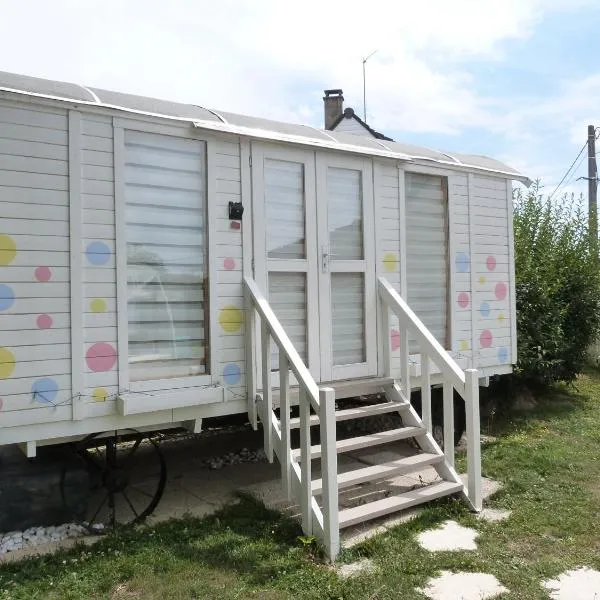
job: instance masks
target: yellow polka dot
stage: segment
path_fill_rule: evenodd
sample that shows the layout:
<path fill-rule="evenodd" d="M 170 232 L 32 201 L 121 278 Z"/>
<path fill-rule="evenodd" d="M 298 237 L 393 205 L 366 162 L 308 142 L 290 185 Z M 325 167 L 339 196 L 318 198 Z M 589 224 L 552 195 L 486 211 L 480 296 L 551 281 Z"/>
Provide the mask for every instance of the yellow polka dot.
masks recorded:
<path fill-rule="evenodd" d="M 242 311 L 236 307 L 232 306 L 226 306 L 220 311 L 219 318 L 219 322 L 224 331 L 228 333 L 233 333 L 239 331 L 242 325 Z"/>
<path fill-rule="evenodd" d="M 468 350 L 469 348 L 469 344 L 467 340 L 461 340 L 459 344 L 459 349 L 463 351 Z"/>
<path fill-rule="evenodd" d="M 96 388 L 93 392 L 92 396 L 93 396 L 94 400 L 98 402 L 105 402 L 108 396 L 108 391 L 104 388 Z"/>
<path fill-rule="evenodd" d="M 16 255 L 16 245 L 14 241 L 10 236 L 6 235 L 0 235 L 0 265 L 5 266 L 10 264 L 14 259 Z"/>
<path fill-rule="evenodd" d="M 486 283 L 486 277 L 482 275 L 482 276 L 479 277 L 479 284 L 481 284 L 482 285 Z"/>
<path fill-rule="evenodd" d="M 101 313 L 106 312 L 107 308 L 107 304 L 105 300 L 101 298 L 96 298 L 91 301 L 90 306 L 92 312 L 97 313 Z"/>
<path fill-rule="evenodd" d="M 12 374 L 15 368 L 16 362 L 14 355 L 11 351 L 6 348 L 0 347 L 0 379 L 4 379 L 9 378 Z"/>
<path fill-rule="evenodd" d="M 386 272 L 393 272 L 397 270 L 398 266 L 398 258 L 396 254 L 392 252 L 387 252 L 383 258 L 383 267 Z"/>
<path fill-rule="evenodd" d="M 501 323 L 503 323 L 505 319 L 505 317 L 503 313 L 499 313 L 497 320 Z"/>

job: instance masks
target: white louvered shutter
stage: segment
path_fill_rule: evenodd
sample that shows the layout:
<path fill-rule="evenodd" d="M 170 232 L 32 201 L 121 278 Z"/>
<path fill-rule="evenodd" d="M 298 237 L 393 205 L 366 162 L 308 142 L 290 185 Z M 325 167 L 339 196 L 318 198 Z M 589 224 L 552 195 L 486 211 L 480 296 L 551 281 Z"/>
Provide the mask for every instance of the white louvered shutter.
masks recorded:
<path fill-rule="evenodd" d="M 205 144 L 199 141 L 131 131 L 125 131 L 125 231 L 127 247 L 128 329 L 129 372 L 131 381 L 199 375 L 207 372 L 207 310 L 206 229 Z"/>
<path fill-rule="evenodd" d="M 448 278 L 449 267 L 448 256 L 448 216 L 446 179 L 438 176 L 410 173 L 406 173 L 406 189 L 407 275 L 408 303 L 441 344 L 447 348 Z M 411 352 L 416 350 L 411 343 Z"/>

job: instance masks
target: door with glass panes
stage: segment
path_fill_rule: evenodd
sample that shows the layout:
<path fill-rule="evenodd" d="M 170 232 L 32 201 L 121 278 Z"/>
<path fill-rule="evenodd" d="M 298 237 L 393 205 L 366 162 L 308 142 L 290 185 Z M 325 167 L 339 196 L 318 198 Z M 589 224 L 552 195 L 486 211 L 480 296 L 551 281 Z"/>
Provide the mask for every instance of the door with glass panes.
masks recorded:
<path fill-rule="evenodd" d="M 341 160 L 319 156 L 310 151 L 294 150 L 254 144 L 252 154 L 255 277 L 286 332 L 317 381 L 332 381 L 376 374 L 376 317 L 372 177 L 370 163 L 359 159 Z M 278 349 L 272 345 L 271 360 L 274 386 L 278 381 Z"/>

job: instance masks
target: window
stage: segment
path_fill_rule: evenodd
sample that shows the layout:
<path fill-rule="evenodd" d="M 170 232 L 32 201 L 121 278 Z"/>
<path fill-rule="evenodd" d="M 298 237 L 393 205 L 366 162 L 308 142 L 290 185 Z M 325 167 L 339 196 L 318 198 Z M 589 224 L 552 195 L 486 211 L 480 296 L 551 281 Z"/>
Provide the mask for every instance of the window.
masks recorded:
<path fill-rule="evenodd" d="M 125 234 L 127 246 L 128 350 L 130 381 L 139 381 L 201 375 L 208 372 L 208 302 L 206 218 L 206 151 L 205 142 L 140 132 L 125 131 Z"/>

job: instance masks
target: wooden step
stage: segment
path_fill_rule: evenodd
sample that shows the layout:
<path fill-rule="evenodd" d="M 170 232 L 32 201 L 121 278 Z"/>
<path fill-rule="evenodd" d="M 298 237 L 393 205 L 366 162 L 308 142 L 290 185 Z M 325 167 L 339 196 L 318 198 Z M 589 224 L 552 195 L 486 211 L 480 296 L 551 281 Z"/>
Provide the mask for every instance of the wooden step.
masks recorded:
<path fill-rule="evenodd" d="M 380 415 L 395 412 L 400 412 L 409 407 L 408 403 L 386 402 L 378 404 L 367 405 L 336 411 L 336 421 L 342 421 Z M 300 427 L 300 418 L 292 418 L 290 421 L 290 429 L 296 429 Z M 315 426 L 319 424 L 319 415 L 310 415 L 310 425 Z"/>
<path fill-rule="evenodd" d="M 459 492 L 463 489 L 463 484 L 454 482 L 443 481 L 412 490 L 399 495 L 386 498 L 352 508 L 341 510 L 339 514 L 339 525 L 340 529 L 348 527 L 415 506 L 446 496 Z"/>
<path fill-rule="evenodd" d="M 424 435 L 427 431 L 422 427 L 403 427 L 401 428 L 363 436 L 336 441 L 336 449 L 338 453 L 344 453 L 369 447 L 380 445 Z M 311 447 L 311 459 L 315 459 L 321 457 L 321 445 L 316 445 Z M 300 458 L 300 448 L 292 450 L 292 456 L 297 462 Z"/>
<path fill-rule="evenodd" d="M 443 455 L 438 455 L 431 453 L 421 453 L 391 461 L 358 469 L 342 473 L 338 475 L 338 488 L 342 489 L 367 482 L 381 481 L 396 476 L 415 472 L 432 465 L 440 463 L 444 459 Z M 312 482 L 312 487 L 313 493 L 318 494 L 322 493 L 322 479 L 317 479 Z"/>

